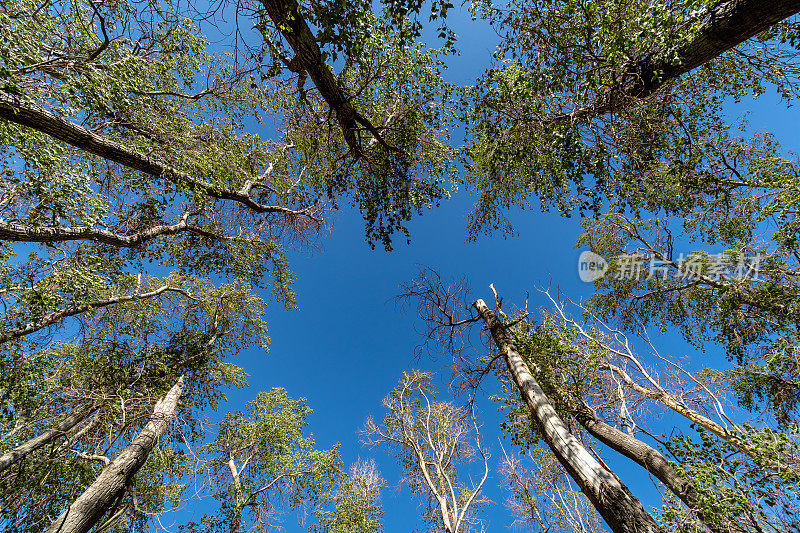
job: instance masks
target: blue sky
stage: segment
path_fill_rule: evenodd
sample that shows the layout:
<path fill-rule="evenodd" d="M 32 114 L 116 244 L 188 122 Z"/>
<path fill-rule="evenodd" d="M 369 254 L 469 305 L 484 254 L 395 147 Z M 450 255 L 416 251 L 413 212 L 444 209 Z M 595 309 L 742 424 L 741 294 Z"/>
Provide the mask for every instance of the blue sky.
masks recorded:
<path fill-rule="evenodd" d="M 580 232 L 579 219 L 532 211 L 510 213 L 520 234 L 515 237 L 481 237 L 475 242 L 466 242 L 466 217 L 476 198 L 461 190 L 452 199 L 411 222 L 412 244 L 397 242 L 394 251 L 371 250 L 363 240 L 363 222 L 355 211 L 346 208 L 334 216 L 332 233 L 321 238 L 318 252 L 289 252 L 292 269 L 297 275 L 299 311 L 288 311 L 274 304 L 266 317 L 273 345 L 268 356 L 256 350 L 241 353 L 236 361 L 250 374 L 250 388 L 232 392 L 222 410 L 236 410 L 262 390 L 284 386 L 292 397 L 305 397 L 314 410 L 309 427 L 322 448 L 339 442 L 346 465 L 361 457 L 374 457 L 389 485 L 383 495 L 385 532 L 409 532 L 419 525 L 419 504 L 399 482 L 401 472 L 384 448 L 371 450 L 361 445 L 358 433 L 368 413 L 382 418 L 381 399 L 394 387 L 403 371 L 416 368 L 440 372 L 440 395 L 447 397 L 448 357 L 414 359 L 414 347 L 421 341 L 414 327 L 420 325 L 413 311 L 402 312 L 393 301 L 401 283 L 414 277 L 420 265 L 432 267 L 448 277 L 466 274 L 477 296 L 490 299 L 489 284 L 493 283 L 507 300 L 522 303 L 526 290 L 531 292 L 531 309 L 546 305 L 545 299 L 534 291 L 537 286 L 548 285 L 575 299 L 590 297 L 594 287 L 579 280 L 577 270 L 578 250 L 573 246 Z M 463 55 L 450 61 L 449 77 L 456 83 L 472 82 L 489 63 L 496 37 L 491 30 L 467 20 L 468 15 L 457 10 L 451 15 Z M 485 494 L 494 501 L 485 514 L 488 531 L 505 531 L 513 521 L 506 508 L 496 472 L 501 457 L 498 406 L 485 400 L 494 391 L 491 382 L 479 402 L 484 441 L 492 448 L 491 473 Z M 789 150 L 797 146 L 796 113 L 768 94 L 757 102 L 747 101 L 729 107 L 733 116 L 750 108 L 752 131 L 773 130 Z M 661 498 L 650 479 L 635 465 L 616 459 L 610 450 L 603 455 L 645 504 L 657 505 Z M 288 532 L 305 531 L 288 515 L 284 524 Z M 667 336 L 671 347 L 681 346 L 671 335 Z M 192 506 L 201 515 L 203 504 Z"/>

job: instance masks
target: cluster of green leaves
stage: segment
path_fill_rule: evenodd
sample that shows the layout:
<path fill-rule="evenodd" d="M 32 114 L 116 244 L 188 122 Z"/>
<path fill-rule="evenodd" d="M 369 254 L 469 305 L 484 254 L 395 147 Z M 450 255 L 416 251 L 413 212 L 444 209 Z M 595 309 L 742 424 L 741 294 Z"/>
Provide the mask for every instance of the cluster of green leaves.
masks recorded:
<path fill-rule="evenodd" d="M 379 142 L 367 132 L 358 132 L 366 148 L 363 157 L 355 157 L 338 132 L 339 125 L 332 121 L 325 102 L 310 95 L 289 102 L 296 107 L 295 116 L 287 121 L 287 141 L 292 145 L 295 170 L 316 181 L 335 206 L 342 196 L 360 211 L 366 223 L 366 240 L 372 246 L 379 242 L 391 250 L 393 236 L 397 231 L 410 238 L 406 225 L 411 218 L 449 198 L 447 187 L 457 179 L 457 152 L 450 144 L 450 132 L 454 123 L 453 87 L 443 81 L 444 59 L 448 49 L 430 49 L 420 43 L 409 43 L 403 33 L 386 25 L 370 12 L 361 15 L 362 23 L 368 24 L 371 30 L 362 35 L 358 50 L 346 58 L 336 78 L 358 112 L 380 132 L 383 142 Z"/>
<path fill-rule="evenodd" d="M 341 461 L 337 447 L 327 450 L 316 450 L 313 438 L 305 435 L 306 419 L 311 412 L 304 399 L 292 400 L 282 388 L 261 393 L 248 404 L 245 412 L 228 413 L 220 424 L 217 437 L 207 445 L 208 460 L 200 465 L 210 469 L 214 488 L 213 497 L 220 503 L 217 513 L 204 516 L 199 524 L 191 523 L 184 526 L 187 531 L 266 531 L 279 523 L 282 504 L 297 510 L 313 508 L 322 497 L 330 491 L 341 476 Z"/>
<path fill-rule="evenodd" d="M 176 223 L 187 211 L 197 214 L 190 222 L 205 233 L 185 233 L 144 243 L 127 253 L 138 264 L 159 260 L 205 276 L 217 272 L 262 285 L 270 264 L 274 262 L 276 294 L 291 305 L 293 298 L 281 248 L 275 241 L 268 217 L 256 216 L 235 204 L 229 205 L 195 189 L 199 180 L 224 189 L 238 188 L 255 173 L 264 171 L 278 148 L 245 131 L 245 122 L 258 119 L 275 100 L 269 88 L 254 85 L 252 73 L 242 72 L 229 57 L 217 57 L 208 50 L 209 43 L 192 20 L 168 3 L 143 6 L 126 2 L 95 4 L 90 2 L 40 3 L 20 1 L 7 4 L 3 13 L 4 91 L 28 104 L 46 107 L 54 114 L 76 122 L 109 140 L 163 162 L 191 176 L 195 181 L 186 184 L 167 173 L 158 177 L 138 172 L 86 152 L 77 151 L 50 136 L 10 122 L 0 124 L 4 176 L 2 219 L 23 224 L 30 229 L 61 226 L 98 227 L 127 236 L 159 225 Z M 104 246 L 92 251 L 106 262 L 121 255 L 113 246 Z M 297 205 L 298 197 L 284 194 L 277 199 L 288 206 Z M 272 194 L 262 190 L 253 200 L 264 201 Z"/>
<path fill-rule="evenodd" d="M 385 481 L 380 477 L 375 470 L 374 462 L 361 462 L 354 464 L 348 476 L 342 478 L 333 489 L 323 494 L 314 513 L 318 522 L 311 527 L 315 533 L 379 533 L 383 531 L 383 526 L 381 522 L 383 511 L 380 505 L 380 492 L 385 485 Z"/>
<path fill-rule="evenodd" d="M 684 233 L 673 235 L 668 222 L 662 219 L 638 220 L 615 216 L 586 220 L 586 232 L 579 242 L 590 246 L 604 257 L 613 258 L 639 251 L 637 258 L 644 265 L 641 275 L 623 277 L 611 274 L 596 282 L 598 292 L 589 303 L 590 309 L 606 320 L 615 320 L 628 330 L 640 332 L 649 327 L 679 329 L 686 340 L 701 348 L 711 345 L 721 346 L 735 366 L 728 374 L 743 405 L 754 410 L 763 401 L 783 425 L 795 416 L 798 393 L 795 377 L 798 313 L 797 308 L 796 247 L 782 238 L 788 224 L 779 223 L 770 243 L 761 239 L 766 220 L 775 221 L 768 209 L 759 209 L 754 194 L 731 197 L 724 204 L 698 210 L 684 218 Z M 718 246 L 722 256 L 701 251 L 692 255 L 704 276 L 682 275 L 677 246 Z M 712 265 L 720 261 L 720 256 L 728 263 L 729 273 L 711 276 Z M 662 265 L 667 275 L 646 276 L 649 263 Z M 758 201 L 767 202 L 769 196 L 779 196 L 784 189 L 780 186 L 759 196 Z M 716 209 L 726 209 L 726 216 L 715 216 Z M 698 206 L 717 203 L 699 200 Z M 740 264 L 745 265 L 739 274 L 735 274 Z M 612 258 L 612 265 L 620 262 Z"/>
<path fill-rule="evenodd" d="M 692 479 L 697 488 L 698 510 L 713 518 L 713 524 L 721 528 L 725 521 L 736 521 L 748 529 L 790 531 L 798 527 L 796 487 L 796 481 L 787 475 L 768 474 L 758 465 L 720 442 L 706 431 L 698 429 L 697 437 L 693 438 L 680 434 L 671 437 L 665 445 L 676 461 L 676 467 L 682 475 Z M 661 518 L 675 531 L 694 531 L 696 527 L 680 504 L 673 499 L 665 505 Z M 784 434 L 773 431 L 758 431 L 748 425 L 746 438 L 755 445 L 773 449 L 784 449 L 791 445 Z M 796 435 L 796 425 L 791 432 Z"/>

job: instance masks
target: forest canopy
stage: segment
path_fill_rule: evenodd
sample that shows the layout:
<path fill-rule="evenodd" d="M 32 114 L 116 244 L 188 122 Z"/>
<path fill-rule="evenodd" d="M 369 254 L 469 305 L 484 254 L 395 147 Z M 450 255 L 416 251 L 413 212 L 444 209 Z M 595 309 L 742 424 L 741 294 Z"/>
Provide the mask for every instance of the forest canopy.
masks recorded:
<path fill-rule="evenodd" d="M 384 518 L 385 487 L 402 483 L 419 504 L 419 530 L 459 533 L 520 526 L 543 532 L 778 532 L 799 530 L 800 282 L 797 206 L 800 201 L 800 167 L 792 145 L 771 131 L 755 131 L 729 109 L 768 94 L 787 115 L 800 89 L 800 2 L 769 0 L 513 0 L 509 2 L 317 1 L 1 0 L 0 5 L 0 301 L 0 523 L 6 531 L 89 532 L 164 530 L 189 532 L 302 530 L 343 533 L 395 530 Z M 414 245 L 414 229 L 425 212 L 431 217 L 461 196 L 475 205 L 462 215 L 467 246 L 507 241 L 506 255 L 486 258 L 499 277 L 522 253 L 512 242 L 548 210 L 582 219 L 573 241 L 602 261 L 588 298 L 577 302 L 554 287 L 523 296 L 485 286 L 473 291 L 463 274 L 421 267 L 396 290 L 419 335 L 382 405 L 361 406 L 370 415 L 359 429 L 364 446 L 354 453 L 310 430 L 316 398 L 298 398 L 280 385 L 256 391 L 247 383 L 260 369 L 244 364 L 243 354 L 268 350 L 270 315 L 280 308 L 295 310 L 309 338 L 324 327 L 304 319 L 302 302 L 322 295 L 295 293 L 296 265 L 333 240 L 337 218 L 354 211 L 362 224 L 361 244 L 379 254 Z M 451 74 L 473 26 L 492 32 L 491 54 L 473 58 L 469 82 Z M 675 344 L 715 355 L 688 364 Z M 393 472 L 379 469 L 374 458 L 388 451 L 396 460 Z M 503 420 L 481 422 L 487 399 Z M 630 481 L 632 473 L 652 480 L 646 491 Z M 370 379 L 353 368 L 347 388 Z"/>

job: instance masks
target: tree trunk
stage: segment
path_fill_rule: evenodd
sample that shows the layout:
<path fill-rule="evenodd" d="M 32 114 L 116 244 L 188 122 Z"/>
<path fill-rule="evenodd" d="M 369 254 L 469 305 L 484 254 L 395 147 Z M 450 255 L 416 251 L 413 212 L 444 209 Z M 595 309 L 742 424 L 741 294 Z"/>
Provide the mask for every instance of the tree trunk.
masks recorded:
<path fill-rule="evenodd" d="M 184 378 L 182 376 L 173 387 L 156 404 L 152 415 L 143 429 L 125 450 L 120 453 L 101 473 L 98 477 L 80 497 L 46 529 L 45 533 L 87 533 L 109 509 L 115 500 L 121 497 L 130 481 L 145 462 L 157 442 L 175 417 L 177 404 L 182 392 Z"/>
<path fill-rule="evenodd" d="M 63 435 L 89 416 L 97 407 L 97 405 L 89 404 L 76 410 L 60 422 L 43 433 L 31 439 L 0 456 L 0 473 L 1 473 L 30 454 Z"/>
<path fill-rule="evenodd" d="M 325 63 L 316 38 L 302 16 L 297 0 L 261 0 L 267 15 L 285 38 L 295 54 L 289 64 L 289 68 L 299 73 L 307 72 L 320 93 L 336 116 L 346 142 L 352 151 L 360 156 L 361 147 L 356 136 L 357 126 L 356 122 L 360 116 L 340 86 L 329 66 Z"/>
<path fill-rule="evenodd" d="M 488 308 L 484 301 L 479 299 L 473 304 L 489 330 L 507 365 L 509 371 L 531 413 L 533 419 L 539 428 L 545 441 L 568 473 L 572 477 L 600 514 L 614 533 L 663 533 L 662 528 L 644 508 L 641 503 L 613 473 L 607 470 L 589 453 L 569 430 L 561 419 L 517 350 L 512 338 L 494 312 Z"/>
<path fill-rule="evenodd" d="M 228 466 L 230 470 L 232 478 L 232 487 L 235 493 L 235 506 L 233 519 L 231 520 L 230 533 L 238 533 L 240 529 L 242 516 L 245 502 L 239 474 L 233 455 L 231 455 L 228 462 Z"/>
<path fill-rule="evenodd" d="M 762 531 L 752 519 L 746 517 L 740 522 L 730 521 L 727 517 L 711 516 L 699 509 L 699 500 L 696 486 L 690 481 L 681 476 L 672 465 L 661 453 L 644 442 L 607 424 L 598 418 L 594 412 L 575 398 L 569 398 L 571 404 L 569 407 L 570 413 L 588 432 L 602 443 L 634 461 L 652 474 L 692 510 L 696 513 L 700 521 L 714 533 L 745 533 Z"/>
<path fill-rule="evenodd" d="M 675 54 L 662 53 L 660 58 L 643 57 L 628 70 L 636 76 L 633 81 L 613 89 L 601 97 L 593 104 L 575 111 L 569 115 L 561 118 L 576 121 L 584 121 L 620 109 L 628 99 L 647 97 L 669 82 L 732 49 L 784 19 L 800 12 L 800 0 L 728 0 L 715 6 L 693 39 L 679 48 Z M 681 62 L 675 63 L 671 60 L 676 54 Z"/>
<path fill-rule="evenodd" d="M 212 198 L 237 202 L 257 213 L 279 213 L 287 215 L 299 215 L 304 211 L 294 211 L 286 207 L 260 204 L 251 198 L 250 194 L 254 181 L 253 179 L 240 190 L 226 188 L 180 171 L 171 165 L 92 131 L 55 114 L 35 103 L 12 95 L 0 88 L 0 118 L 27 127 L 45 134 L 52 138 L 125 167 L 154 176 L 161 177 L 176 184 L 202 191 Z M 84 236 L 113 242 L 119 239 L 108 232 L 89 231 Z M 80 229 L 55 232 L 62 240 L 73 240 L 78 237 L 75 232 L 87 231 Z M 5 235 L 18 236 L 23 229 L 18 225 L 13 226 L 6 225 L 4 229 Z M 34 242 L 49 242 L 42 237 Z M 48 230 L 38 230 L 40 234 Z M 169 229 L 160 230 L 169 233 Z"/>

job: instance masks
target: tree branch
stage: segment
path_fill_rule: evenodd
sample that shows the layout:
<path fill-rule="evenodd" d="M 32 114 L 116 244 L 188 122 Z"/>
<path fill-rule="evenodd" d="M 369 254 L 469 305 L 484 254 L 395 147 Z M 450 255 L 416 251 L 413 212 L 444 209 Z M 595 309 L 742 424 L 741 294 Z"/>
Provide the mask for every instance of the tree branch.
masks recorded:
<path fill-rule="evenodd" d="M 50 313 L 44 317 L 38 322 L 29 324 L 21 328 L 9 330 L 0 334 L 0 344 L 16 338 L 24 336 L 56 323 L 67 317 L 73 316 L 84 313 L 95 308 L 101 308 L 123 303 L 134 301 L 138 301 L 157 296 L 165 292 L 173 292 L 181 294 L 189 298 L 193 298 L 188 292 L 180 288 L 165 285 L 149 292 L 125 296 L 118 296 L 102 300 L 96 300 L 92 302 Z"/>
<path fill-rule="evenodd" d="M 202 179 L 193 177 L 164 162 L 91 131 L 80 125 L 71 122 L 30 101 L 20 99 L 0 89 L 0 118 L 28 127 L 82 150 L 134 170 L 165 179 L 177 185 L 200 191 L 213 198 L 236 202 L 257 213 L 278 213 L 290 216 L 304 216 L 319 221 L 311 212 L 311 208 L 295 210 L 280 206 L 260 204 L 249 195 L 252 184 L 245 191 L 221 187 Z"/>

